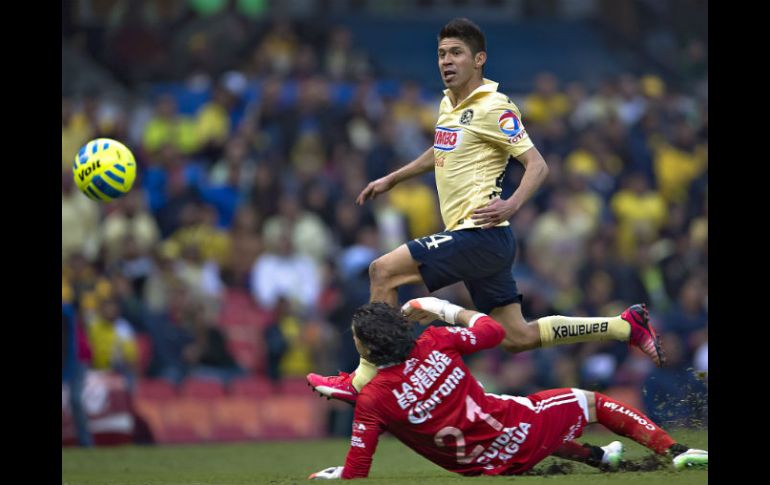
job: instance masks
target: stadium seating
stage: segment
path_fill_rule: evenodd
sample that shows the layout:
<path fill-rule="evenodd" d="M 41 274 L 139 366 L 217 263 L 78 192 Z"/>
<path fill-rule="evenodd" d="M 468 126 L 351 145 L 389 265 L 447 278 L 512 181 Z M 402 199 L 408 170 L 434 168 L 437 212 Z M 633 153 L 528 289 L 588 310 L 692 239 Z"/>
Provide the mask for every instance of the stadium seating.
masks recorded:
<path fill-rule="evenodd" d="M 271 395 L 274 390 L 274 386 L 269 379 L 262 377 L 246 377 L 242 378 L 237 378 L 232 381 L 230 388 L 231 395 L 236 397 L 261 398 Z"/>
<path fill-rule="evenodd" d="M 211 400 L 220 398 L 225 396 L 225 389 L 220 381 L 211 379 L 206 379 L 188 378 L 180 385 L 180 396 L 200 400 Z"/>
<path fill-rule="evenodd" d="M 141 379 L 137 382 L 135 398 L 145 400 L 169 400 L 177 397 L 177 392 L 174 386 L 166 380 L 160 379 Z"/>

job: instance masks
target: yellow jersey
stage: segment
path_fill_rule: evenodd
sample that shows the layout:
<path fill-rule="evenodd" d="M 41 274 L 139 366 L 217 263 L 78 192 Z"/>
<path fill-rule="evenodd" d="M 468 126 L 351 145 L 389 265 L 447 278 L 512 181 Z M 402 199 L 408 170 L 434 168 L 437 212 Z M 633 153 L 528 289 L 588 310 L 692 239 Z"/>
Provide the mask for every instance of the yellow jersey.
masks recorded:
<path fill-rule="evenodd" d="M 501 196 L 503 179 L 509 156 L 517 157 L 534 146 L 524 128 L 519 110 L 507 96 L 497 91 L 498 83 L 485 79 L 482 84 L 457 106 L 453 106 L 448 89 L 444 91 L 445 96 L 441 101 L 434 139 L 435 176 L 442 218 L 447 230 L 457 230 L 477 227 L 471 216 L 474 210 L 485 207 L 491 199 Z M 509 226 L 507 220 L 497 226 Z"/>

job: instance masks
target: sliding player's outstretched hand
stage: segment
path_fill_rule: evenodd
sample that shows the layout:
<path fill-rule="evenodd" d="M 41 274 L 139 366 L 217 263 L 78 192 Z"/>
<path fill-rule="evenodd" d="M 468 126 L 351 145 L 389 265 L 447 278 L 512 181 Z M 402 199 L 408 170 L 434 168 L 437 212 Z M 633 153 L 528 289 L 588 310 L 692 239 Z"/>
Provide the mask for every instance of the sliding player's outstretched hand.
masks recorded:
<path fill-rule="evenodd" d="M 338 466 L 336 467 L 331 467 L 312 474 L 307 478 L 312 479 L 325 479 L 329 480 L 334 479 L 340 479 L 343 471 L 344 466 Z"/>
<path fill-rule="evenodd" d="M 402 311 L 410 320 L 415 320 L 424 325 L 428 324 L 434 320 L 438 319 L 455 325 L 457 314 L 464 309 L 447 301 L 433 297 L 421 297 L 409 301 L 402 306 Z"/>

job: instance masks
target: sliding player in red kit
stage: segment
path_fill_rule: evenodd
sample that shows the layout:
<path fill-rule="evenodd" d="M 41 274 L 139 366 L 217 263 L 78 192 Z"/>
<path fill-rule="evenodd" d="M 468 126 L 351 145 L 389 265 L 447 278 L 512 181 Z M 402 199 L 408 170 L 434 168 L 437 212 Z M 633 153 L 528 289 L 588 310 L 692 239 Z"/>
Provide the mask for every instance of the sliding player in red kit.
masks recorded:
<path fill-rule="evenodd" d="M 506 331 L 494 320 L 485 314 L 467 310 L 443 300 L 429 297 L 411 300 L 403 308 L 404 313 L 382 302 L 367 303 L 354 314 L 352 327 L 355 343 L 361 355 L 378 366 L 378 375 L 360 392 L 355 410 L 351 445 L 344 467 L 332 467 L 309 476 L 316 479 L 367 478 L 380 434 L 387 431 L 428 460 L 448 470 L 464 475 L 511 475 L 525 472 L 551 454 L 597 466 L 603 463 L 617 466 L 623 448 L 619 442 L 604 448 L 576 443 L 586 424 L 598 422 L 616 433 L 630 438 L 659 454 L 673 456 L 675 468 L 707 464 L 708 453 L 679 444 L 641 412 L 599 393 L 569 388 L 548 390 L 524 397 L 485 393 L 483 387 L 472 375 L 462 360 L 461 356 L 500 345 Z M 446 327 L 428 327 L 416 341 L 405 315 L 425 323 L 437 318 L 458 326 Z"/>

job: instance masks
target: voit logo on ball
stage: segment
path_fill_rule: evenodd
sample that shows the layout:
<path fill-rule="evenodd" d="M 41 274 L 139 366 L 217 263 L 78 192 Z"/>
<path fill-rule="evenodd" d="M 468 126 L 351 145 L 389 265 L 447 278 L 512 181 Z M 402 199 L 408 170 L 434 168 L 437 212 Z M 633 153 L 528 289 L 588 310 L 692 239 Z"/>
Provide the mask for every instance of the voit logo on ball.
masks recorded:
<path fill-rule="evenodd" d="M 511 143 L 514 143 L 524 137 L 525 131 L 522 123 L 512 110 L 506 110 L 498 119 L 498 125 L 501 132 L 508 136 Z"/>
<path fill-rule="evenodd" d="M 462 128 L 457 128 L 455 129 L 438 126 L 436 128 L 434 140 L 434 148 L 444 151 L 452 151 L 460 144 L 462 136 Z"/>

